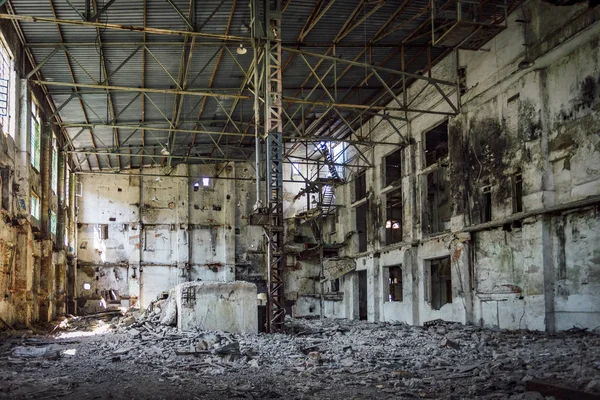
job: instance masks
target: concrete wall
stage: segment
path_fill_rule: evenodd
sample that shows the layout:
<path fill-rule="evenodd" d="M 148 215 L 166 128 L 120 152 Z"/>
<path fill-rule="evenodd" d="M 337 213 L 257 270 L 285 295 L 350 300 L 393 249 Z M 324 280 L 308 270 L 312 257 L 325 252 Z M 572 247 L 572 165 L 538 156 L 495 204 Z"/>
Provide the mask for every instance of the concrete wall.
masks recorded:
<path fill-rule="evenodd" d="M 234 281 L 236 277 L 264 283 L 264 248 L 262 228 L 249 225 L 249 218 L 255 202 L 255 190 L 249 177 L 252 172 L 246 163 L 225 165 L 180 165 L 168 176 L 158 168 L 148 168 L 110 177 L 100 174 L 78 175 L 84 192 L 79 201 L 78 231 L 79 235 L 78 258 L 78 270 L 86 273 L 78 275 L 78 291 L 81 303 L 93 308 L 109 290 L 118 290 L 120 298 L 134 305 L 138 302 L 144 308 L 161 293 L 182 282 L 195 281 Z M 208 186 L 203 186 L 201 177 L 213 177 L 218 175 L 221 179 L 210 179 Z M 104 225 L 108 231 L 108 238 L 104 239 L 101 234 Z M 84 283 L 91 283 L 92 289 L 83 290 Z M 235 177 L 248 180 L 234 181 Z M 198 181 L 198 189 L 193 188 Z"/>
<path fill-rule="evenodd" d="M 47 321 L 67 311 L 67 305 L 73 296 L 73 287 L 67 284 L 72 281 L 74 270 L 68 267 L 72 259 L 74 210 L 72 206 L 73 186 L 65 188 L 64 179 L 67 170 L 63 154 L 59 152 L 58 167 L 58 188 L 51 189 L 51 135 L 56 135 L 58 148 L 63 146 L 63 136 L 47 118 L 53 112 L 39 87 L 28 84 L 24 78 L 31 69 L 11 21 L 0 21 L 0 31 L 12 57 L 9 86 L 8 126 L 3 126 L 0 135 L 0 168 L 2 172 L 2 190 L 5 201 L 0 210 L 0 292 L 0 317 L 8 323 L 16 327 L 25 327 L 39 321 Z M 38 100 L 41 120 L 40 168 L 32 168 L 30 148 L 31 104 L 33 96 Z M 33 219 L 30 214 L 30 201 L 32 190 L 40 197 L 40 219 Z M 50 211 L 57 214 L 57 229 L 54 235 L 50 230 Z"/>
<path fill-rule="evenodd" d="M 576 325 L 594 328 L 600 324 L 599 277 L 598 203 L 600 196 L 600 62 L 597 56 L 600 39 L 600 9 L 589 9 L 584 4 L 568 7 L 555 7 L 537 0 L 526 3 L 524 17 L 521 8 L 509 16 L 508 28 L 483 46 L 485 51 L 461 51 L 440 61 L 432 70 L 432 77 L 454 81 L 457 65 L 466 71 L 466 91 L 461 97 L 461 113 L 448 119 L 449 154 L 430 168 L 425 165 L 425 140 L 427 132 L 445 120 L 443 115 L 409 114 L 410 123 L 393 122 L 408 141 L 406 146 L 388 122 L 373 118 L 365 128 L 381 123 L 373 132 L 374 140 L 397 141 L 402 149 L 402 179 L 391 187 L 383 187 L 382 165 L 384 157 L 399 147 L 381 145 L 364 151 L 375 167 L 366 168 L 368 199 L 353 203 L 353 180 L 335 190 L 337 199 L 344 207 L 336 214 L 335 241 L 342 244 L 348 234 L 352 238 L 341 250 L 341 255 L 356 258 L 357 270 L 367 270 L 368 321 L 403 321 L 419 325 L 435 318 L 512 329 L 562 330 Z M 439 207 L 450 209 L 450 216 L 439 233 L 429 234 L 426 229 L 427 173 L 445 166 L 449 195 Z M 428 297 L 431 289 L 430 262 L 441 257 L 450 257 L 452 302 L 433 310 Z M 385 195 L 395 189 L 401 190 L 403 202 L 402 243 L 385 245 Z M 358 272 L 350 272 L 340 281 L 345 300 L 336 316 L 358 318 Z M 388 266 L 402 265 L 403 301 L 389 302 L 387 295 Z M 359 254 L 356 230 L 356 206 L 367 203 L 368 251 Z M 427 87 L 413 105 L 439 112 L 452 111 L 439 94 Z M 523 180 L 522 211 L 516 210 L 514 177 L 520 173 Z M 486 186 L 491 190 L 491 221 L 483 220 L 484 200 L 481 193 Z M 536 65 L 521 71 L 517 66 L 525 56 L 525 42 Z M 417 82 L 408 89 L 409 99 L 421 92 L 424 84 Z M 526 39 L 517 19 L 531 19 Z M 346 159 L 361 162 L 350 150 Z M 362 168 L 354 168 L 353 176 Z"/>

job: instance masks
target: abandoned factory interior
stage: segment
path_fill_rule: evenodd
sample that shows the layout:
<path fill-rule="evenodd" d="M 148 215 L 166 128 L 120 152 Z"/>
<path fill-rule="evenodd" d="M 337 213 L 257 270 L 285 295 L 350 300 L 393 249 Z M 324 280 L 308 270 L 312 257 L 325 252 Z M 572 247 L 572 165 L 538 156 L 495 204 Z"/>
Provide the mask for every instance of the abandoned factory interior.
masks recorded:
<path fill-rule="evenodd" d="M 585 0 L 0 0 L 0 399 L 310 399 L 600 399 L 600 1 Z"/>

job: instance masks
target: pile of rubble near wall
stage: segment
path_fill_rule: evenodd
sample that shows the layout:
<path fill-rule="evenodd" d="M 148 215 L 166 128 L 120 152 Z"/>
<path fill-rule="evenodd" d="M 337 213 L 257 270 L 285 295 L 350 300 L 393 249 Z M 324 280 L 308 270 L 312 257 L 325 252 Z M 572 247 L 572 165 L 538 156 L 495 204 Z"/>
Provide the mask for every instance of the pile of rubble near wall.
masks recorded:
<path fill-rule="evenodd" d="M 403 324 L 375 324 L 336 320 L 288 321 L 285 334 L 233 334 L 221 332 L 178 332 L 165 318 L 168 301 L 157 302 L 142 314 L 115 317 L 107 322 L 110 332 L 89 342 L 65 342 L 58 340 L 40 347 L 38 338 L 27 338 L 5 346 L 0 356 L 9 362 L 0 369 L 0 386 L 18 378 L 5 370 L 12 365 L 28 366 L 18 371 L 34 374 L 30 384 L 38 390 L 56 367 L 65 364 L 64 369 L 93 365 L 96 371 L 119 371 L 134 379 L 142 379 L 143 374 L 158 374 L 156 385 L 175 384 L 178 388 L 193 391 L 202 381 L 205 398 L 247 397 L 254 398 L 283 396 L 287 398 L 349 398 L 353 392 L 360 398 L 429 398 L 544 399 L 542 394 L 529 390 L 540 382 L 588 392 L 593 396 L 600 394 L 600 338 L 597 333 L 580 330 L 551 335 L 538 332 L 493 330 L 434 320 L 425 327 L 416 327 Z M 77 393 L 77 387 L 66 385 L 63 390 L 71 395 Z M 24 391 L 22 382 L 10 388 Z M 67 355 L 66 350 L 72 348 L 74 353 Z"/>
<path fill-rule="evenodd" d="M 106 354 L 124 360 L 155 364 L 157 354 L 164 360 L 160 362 L 166 374 L 171 374 L 175 371 L 193 371 L 200 374 L 210 375 L 240 372 L 252 373 L 254 369 L 268 370 L 275 376 L 288 373 L 310 376 L 318 374 L 326 381 L 349 385 L 367 385 L 389 394 L 406 392 L 418 395 L 450 392 L 469 397 L 490 395 L 490 399 L 525 392 L 529 380 L 564 384 L 576 389 L 600 393 L 600 335 L 576 329 L 552 336 L 540 332 L 492 330 L 435 320 L 424 327 L 416 327 L 403 324 L 372 324 L 339 320 L 307 321 L 300 320 L 288 325 L 288 333 L 265 335 L 236 335 L 220 332 L 177 332 L 175 328 L 148 322 L 164 320 L 164 313 L 157 307 L 135 323 L 127 327 L 121 322 L 116 330 L 128 333 L 131 338 L 104 345 Z"/>

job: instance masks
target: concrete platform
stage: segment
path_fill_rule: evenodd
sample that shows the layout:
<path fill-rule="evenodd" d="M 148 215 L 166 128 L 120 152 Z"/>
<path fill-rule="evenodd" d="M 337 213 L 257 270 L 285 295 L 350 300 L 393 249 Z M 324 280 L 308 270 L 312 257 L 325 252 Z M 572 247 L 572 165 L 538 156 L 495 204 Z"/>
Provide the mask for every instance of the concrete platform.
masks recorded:
<path fill-rule="evenodd" d="M 258 327 L 257 288 L 255 284 L 239 281 L 233 282 L 187 282 L 179 285 L 174 288 L 177 305 L 177 328 L 183 331 L 200 330 L 219 330 L 237 333 L 258 333 Z"/>

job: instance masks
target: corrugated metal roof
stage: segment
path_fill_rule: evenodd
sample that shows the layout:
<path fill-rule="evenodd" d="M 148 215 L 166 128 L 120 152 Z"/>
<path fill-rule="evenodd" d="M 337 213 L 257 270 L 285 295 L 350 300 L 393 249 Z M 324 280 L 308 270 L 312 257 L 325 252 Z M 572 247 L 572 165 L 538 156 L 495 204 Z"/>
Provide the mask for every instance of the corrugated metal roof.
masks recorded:
<path fill-rule="evenodd" d="M 227 97 L 176 96 L 172 94 L 135 92 L 140 88 L 175 89 L 181 84 L 186 90 L 235 94 L 244 88 L 243 95 L 252 95 L 244 85 L 245 75 L 252 61 L 252 48 L 244 55 L 235 54 L 237 43 L 226 43 L 227 48 L 205 44 L 215 39 L 197 37 L 192 49 L 190 37 L 85 26 L 19 21 L 20 26 L 38 64 L 50 55 L 54 47 L 45 44 L 66 44 L 66 50 L 57 51 L 40 70 L 48 81 L 83 84 L 106 84 L 132 89 L 107 91 L 100 88 L 78 88 L 48 85 L 53 100 L 57 107 L 68 101 L 60 111 L 62 122 L 74 124 L 90 123 L 97 125 L 79 134 L 73 144 L 78 149 L 138 153 L 144 143 L 147 152 L 158 154 L 169 138 L 169 121 L 184 130 L 205 129 L 224 132 L 253 131 L 253 99 L 236 101 Z M 327 48 L 338 38 L 335 56 L 400 70 L 401 62 L 398 46 L 413 37 L 404 52 L 409 73 L 427 69 L 428 56 L 424 46 L 431 40 L 429 0 L 411 0 L 388 26 L 390 34 L 382 38 L 375 35 L 405 1 L 398 0 L 377 1 L 347 0 L 325 0 L 321 9 L 333 2 L 330 8 L 299 44 L 298 39 L 318 0 L 288 0 L 283 19 L 283 43 L 291 47 L 303 47 L 312 52 L 331 55 Z M 250 9 L 247 1 L 234 0 L 172 1 L 186 17 L 187 21 L 165 0 L 116 0 L 98 19 L 99 23 L 155 28 L 182 31 L 189 30 L 188 22 L 204 33 L 225 34 L 229 23 L 228 35 L 249 37 Z M 305 56 L 307 61 L 338 103 L 369 104 L 378 98 L 377 105 L 387 104 L 391 98 L 382 87 L 381 83 L 364 68 L 354 67 L 347 69 L 340 61 L 332 71 L 330 61 L 319 63 L 319 57 Z M 221 136 L 180 132 L 175 134 L 174 154 L 186 155 L 193 140 L 196 147 L 192 152 L 213 157 L 249 155 L 253 147 L 252 141 L 234 136 Z M 330 97 L 321 87 L 303 58 L 286 52 L 284 56 L 287 66 L 284 73 L 284 97 L 298 96 L 314 101 L 331 101 Z M 85 12 L 85 0 L 71 0 L 73 7 L 63 0 L 21 0 L 12 2 L 16 14 L 79 21 Z M 131 164 L 127 157 L 83 155 L 75 156 L 83 168 L 98 168 L 138 166 L 141 158 L 134 158 Z M 338 114 L 331 112 L 314 133 L 346 135 L 350 129 L 330 129 L 331 126 L 341 127 Z M 143 121 L 159 131 L 140 130 L 121 128 L 117 130 L 118 144 L 113 129 L 102 125 L 115 123 L 135 126 Z M 304 111 L 307 126 L 327 109 L 321 105 L 308 105 Z M 286 114 L 294 116 L 294 125 L 303 126 L 299 103 L 286 103 Z M 351 122 L 359 111 L 344 108 L 338 112 Z M 434 61 L 448 49 L 432 47 L 430 57 Z M 73 139 L 81 128 L 67 128 L 66 133 Z M 91 2 L 100 10 L 109 0 Z M 187 82 L 183 78 L 191 50 Z M 381 71 L 383 80 L 393 79 L 393 75 Z M 237 147 L 240 141 L 249 147 L 246 151 Z M 333 89 L 336 76 L 338 88 L 336 96 Z M 515 7 L 520 1 L 510 0 L 511 7 Z M 215 148 L 213 141 L 219 141 L 221 150 Z M 181 101 L 181 111 L 174 105 Z M 365 45 L 372 46 L 362 54 Z M 145 38 L 147 48 L 140 44 Z M 143 163 L 152 162 L 147 156 Z M 292 124 L 287 124 L 288 135 Z"/>

